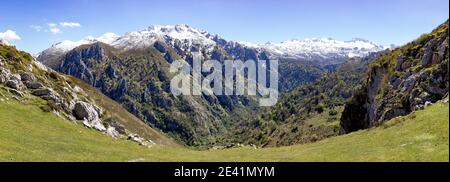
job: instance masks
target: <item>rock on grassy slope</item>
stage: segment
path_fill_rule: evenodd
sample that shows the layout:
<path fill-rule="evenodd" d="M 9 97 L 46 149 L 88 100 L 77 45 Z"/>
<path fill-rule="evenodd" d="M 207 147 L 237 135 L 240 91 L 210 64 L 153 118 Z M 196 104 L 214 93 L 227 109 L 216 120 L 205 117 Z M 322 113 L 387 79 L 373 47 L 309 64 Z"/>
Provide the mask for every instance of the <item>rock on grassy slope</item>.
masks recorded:
<path fill-rule="evenodd" d="M 279 148 L 262 148 L 256 149 L 248 147 L 218 150 L 197 151 L 179 147 L 166 147 L 158 145 L 148 148 L 137 145 L 133 142 L 123 139 L 114 139 L 97 131 L 72 122 L 67 121 L 51 113 L 42 111 L 36 104 L 25 104 L 12 99 L 12 94 L 0 89 L 0 161 L 445 161 L 449 162 L 449 108 L 448 103 L 439 102 L 419 111 L 414 112 L 406 116 L 398 117 L 386 122 L 379 127 L 366 130 L 361 130 L 350 134 L 329 138 L 318 142 Z M 30 100 L 38 103 L 44 101 L 36 98 Z"/>
<path fill-rule="evenodd" d="M 47 68 L 38 62 L 29 54 L 18 50 L 13 46 L 0 44 L 0 82 L 1 98 L 2 102 L 8 102 L 15 101 L 24 105 L 31 105 L 38 106 L 43 112 L 50 112 L 65 120 L 72 121 L 107 134 L 115 138 L 120 137 L 126 137 L 139 143 L 145 145 L 155 144 L 168 145 L 178 145 L 162 134 L 146 125 L 141 121 L 134 117 L 119 105 L 110 100 L 99 92 L 87 85 L 83 84 L 78 84 L 76 79 L 68 76 L 62 75 L 52 70 Z M 26 111 L 21 114 L 27 114 Z"/>

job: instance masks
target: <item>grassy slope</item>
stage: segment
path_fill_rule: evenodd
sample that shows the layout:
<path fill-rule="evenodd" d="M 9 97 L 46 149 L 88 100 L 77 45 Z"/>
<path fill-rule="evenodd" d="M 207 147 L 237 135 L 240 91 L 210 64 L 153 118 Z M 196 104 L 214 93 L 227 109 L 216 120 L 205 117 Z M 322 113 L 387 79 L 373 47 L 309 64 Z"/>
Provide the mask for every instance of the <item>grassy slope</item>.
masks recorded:
<path fill-rule="evenodd" d="M 106 113 L 107 117 L 116 118 L 118 122 L 122 124 L 126 128 L 134 133 L 136 133 L 140 136 L 153 141 L 158 144 L 166 146 L 180 146 L 180 145 L 161 132 L 157 131 L 130 113 L 126 110 L 118 103 L 106 96 L 96 89 L 87 84 L 83 81 L 73 77 L 69 76 L 72 81 L 76 83 L 76 85 L 80 86 L 89 96 L 95 100 L 95 103 L 104 108 Z"/>
<path fill-rule="evenodd" d="M 241 148 L 222 150 L 196 151 L 178 147 L 158 147 L 146 148 L 139 146 L 135 143 L 121 139 L 113 139 L 105 135 L 77 124 L 63 120 L 50 113 L 44 113 L 35 105 L 19 103 L 10 99 L 9 101 L 0 101 L 0 161 L 449 161 L 448 117 L 449 119 L 448 104 L 438 103 L 423 110 L 413 113 L 408 116 L 396 118 L 377 128 L 357 132 L 347 135 L 330 138 L 314 143 L 287 147 L 258 149 L 248 148 Z"/>
<path fill-rule="evenodd" d="M 137 134 L 142 137 L 151 140 L 160 145 L 169 146 L 181 146 L 177 142 L 164 134 L 154 129 L 127 111 L 122 106 L 101 93 L 101 92 L 82 81 L 72 77 L 68 76 L 66 77 L 70 79 L 70 81 L 76 83 L 76 85 L 81 87 L 89 96 L 89 98 L 95 100 L 95 103 L 105 111 L 103 118 L 105 120 L 112 119 L 123 125 L 130 131 Z M 0 55 L 3 60 L 2 63 L 4 64 L 1 66 L 8 69 L 14 73 L 21 71 L 27 71 L 29 66 L 32 62 L 32 56 L 25 52 L 18 50 L 13 46 L 0 45 Z M 63 91 L 65 86 L 61 75 L 48 72 L 36 67 L 33 70 L 33 74 L 45 85 L 52 87 L 55 90 L 64 98 L 72 98 L 68 94 Z M 37 102 L 41 102 L 36 97 L 30 96 L 23 100 L 27 100 L 30 99 Z M 3 88 L 3 83 L 0 87 L 0 96 L 2 96 L 4 92 L 8 92 Z M 58 78 L 56 80 L 52 77 Z M 27 90 L 25 93 L 29 93 Z"/>

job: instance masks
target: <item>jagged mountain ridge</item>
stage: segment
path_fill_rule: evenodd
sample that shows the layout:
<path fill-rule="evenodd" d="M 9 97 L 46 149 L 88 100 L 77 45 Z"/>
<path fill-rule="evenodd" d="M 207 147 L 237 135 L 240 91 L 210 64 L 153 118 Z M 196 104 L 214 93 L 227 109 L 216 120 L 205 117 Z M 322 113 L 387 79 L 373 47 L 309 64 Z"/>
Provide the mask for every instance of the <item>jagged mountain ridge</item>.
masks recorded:
<path fill-rule="evenodd" d="M 210 58 L 222 61 L 225 59 L 239 59 L 244 60 L 251 59 L 255 60 L 260 59 L 276 59 L 280 60 L 280 91 L 285 92 L 293 90 L 296 87 L 312 82 L 327 72 L 332 71 L 335 66 L 351 57 L 362 57 L 371 52 L 376 52 L 385 49 L 386 47 L 378 45 L 372 42 L 361 39 L 355 39 L 351 41 L 338 41 L 330 38 L 324 39 L 309 39 L 302 41 L 296 40 L 286 41 L 282 43 L 253 44 L 226 40 L 217 35 L 215 35 L 203 30 L 196 29 L 188 25 L 182 24 L 180 25 L 159 25 L 151 26 L 141 31 L 131 32 L 121 36 L 112 33 L 108 33 L 96 38 L 90 37 L 77 41 L 62 41 L 39 53 L 37 59 L 46 65 L 57 70 L 63 55 L 75 48 L 84 44 L 91 44 L 97 42 L 102 42 L 119 50 L 125 51 L 150 48 L 154 44 L 162 44 L 173 48 L 178 55 L 183 59 L 190 59 L 187 53 L 200 51 Z M 225 52 L 229 57 L 222 56 Z M 169 55 L 165 55 L 172 59 Z"/>
<path fill-rule="evenodd" d="M 269 43 L 261 44 L 244 43 L 244 45 L 264 50 L 271 53 L 273 58 L 285 58 L 298 59 L 311 60 L 318 59 L 316 60 L 325 59 L 329 60 L 336 59 L 348 58 L 357 57 L 363 57 L 367 55 L 371 52 L 376 52 L 384 50 L 389 48 L 363 39 L 355 38 L 350 41 L 341 41 L 330 38 L 311 38 L 313 39 L 297 40 L 290 40 L 279 43 L 267 42 Z"/>
<path fill-rule="evenodd" d="M 108 33 L 96 38 L 90 37 L 77 41 L 63 41 L 55 44 L 51 47 L 41 52 L 39 55 L 60 55 L 74 48 L 84 44 L 90 44 L 99 41 L 120 49 L 126 50 L 147 48 L 158 41 L 164 42 L 172 46 L 177 46 L 183 51 L 191 50 L 192 46 L 212 53 L 214 46 L 219 46 L 231 48 L 236 47 L 246 47 L 251 49 L 255 49 L 259 52 L 265 52 L 269 58 L 276 59 L 281 59 L 326 60 L 344 59 L 354 57 L 362 57 L 371 52 L 376 52 L 389 48 L 363 39 L 354 39 L 350 41 L 340 41 L 329 38 L 297 40 L 291 40 L 278 43 L 271 42 L 264 44 L 256 44 L 245 42 L 226 41 L 218 35 L 214 35 L 206 31 L 197 29 L 185 24 L 178 25 L 159 25 L 151 26 L 141 31 L 127 33 L 123 36 L 119 36 L 112 33 Z M 230 54 L 235 57 L 239 56 Z"/>

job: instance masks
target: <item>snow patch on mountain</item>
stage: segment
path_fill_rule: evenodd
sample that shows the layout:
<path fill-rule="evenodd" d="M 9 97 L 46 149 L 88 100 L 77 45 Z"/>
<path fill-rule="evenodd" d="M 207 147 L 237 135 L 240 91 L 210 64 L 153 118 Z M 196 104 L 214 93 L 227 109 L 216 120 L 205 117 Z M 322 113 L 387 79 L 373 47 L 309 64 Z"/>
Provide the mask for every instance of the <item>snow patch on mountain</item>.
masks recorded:
<path fill-rule="evenodd" d="M 108 44 L 110 44 L 115 41 L 119 38 L 120 38 L 120 36 L 114 33 L 108 32 L 97 38 L 94 38 L 98 41 Z"/>

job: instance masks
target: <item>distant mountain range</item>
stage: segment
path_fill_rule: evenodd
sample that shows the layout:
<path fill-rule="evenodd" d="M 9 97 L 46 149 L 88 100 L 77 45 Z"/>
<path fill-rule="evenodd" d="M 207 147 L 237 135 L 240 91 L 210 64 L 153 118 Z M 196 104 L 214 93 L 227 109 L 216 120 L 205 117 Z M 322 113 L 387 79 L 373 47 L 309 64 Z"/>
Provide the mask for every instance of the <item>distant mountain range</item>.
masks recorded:
<path fill-rule="evenodd" d="M 107 33 L 97 38 L 91 37 L 87 37 L 81 40 L 75 41 L 66 40 L 53 45 L 39 54 L 40 56 L 53 55 L 60 55 L 65 53 L 76 47 L 85 44 L 90 44 L 96 42 L 103 42 L 116 48 L 125 50 L 146 48 L 158 41 L 163 42 L 169 45 L 180 47 L 182 51 L 189 50 L 196 46 L 207 52 L 212 52 L 215 46 L 227 46 L 225 42 L 227 42 L 218 35 L 212 34 L 206 31 L 197 29 L 185 24 L 178 25 L 159 25 L 151 26 L 141 31 L 125 33 L 122 37 L 113 33 Z M 260 52 L 266 52 L 270 58 L 277 59 L 289 59 L 320 60 L 331 60 L 356 57 L 362 57 L 367 55 L 371 52 L 376 52 L 387 49 L 392 47 L 383 46 L 367 40 L 356 38 L 349 41 L 341 41 L 330 38 L 312 38 L 314 39 L 296 40 L 290 40 L 279 43 L 270 42 L 263 44 L 257 44 L 246 42 L 240 42 L 230 41 L 228 46 L 234 47 L 238 46 L 256 49 Z"/>
<path fill-rule="evenodd" d="M 244 45 L 264 50 L 271 53 L 272 57 L 281 58 L 308 59 L 321 58 L 326 59 L 340 57 L 362 57 L 367 55 L 371 52 L 377 52 L 392 47 L 386 47 L 364 39 L 355 38 L 350 41 L 341 41 L 330 38 L 311 38 L 313 39 L 297 40 L 290 40 L 279 43 L 270 42 L 263 44 L 255 44 L 242 42 Z"/>

